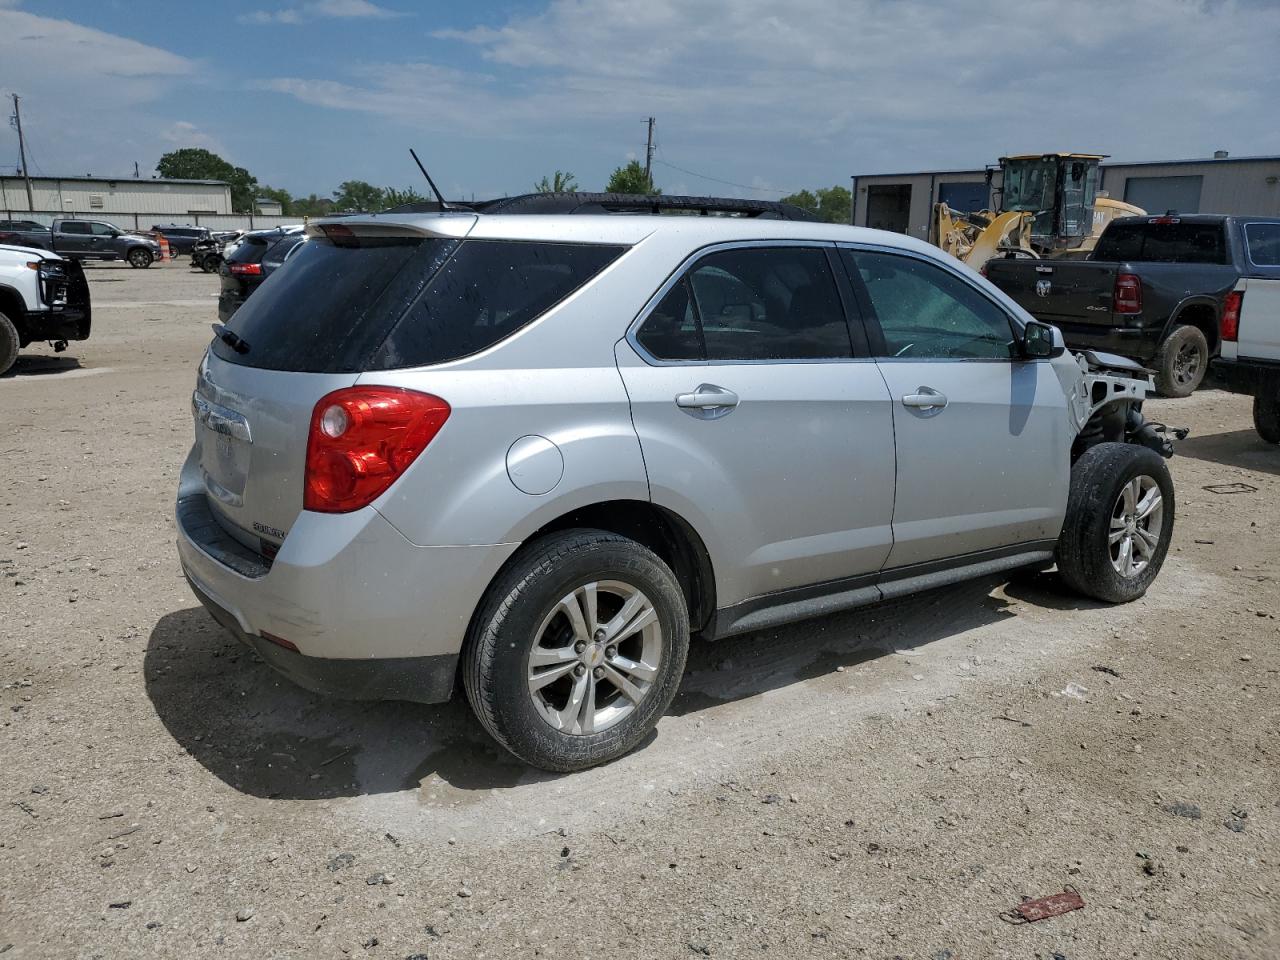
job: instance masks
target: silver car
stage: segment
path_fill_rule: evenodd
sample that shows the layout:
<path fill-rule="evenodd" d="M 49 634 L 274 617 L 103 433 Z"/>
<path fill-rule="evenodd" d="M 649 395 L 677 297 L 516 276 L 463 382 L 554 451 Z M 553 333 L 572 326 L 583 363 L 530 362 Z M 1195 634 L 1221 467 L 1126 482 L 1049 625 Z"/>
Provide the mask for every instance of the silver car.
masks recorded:
<path fill-rule="evenodd" d="M 504 212 L 451 211 L 353 217 L 310 224 L 307 243 L 218 332 L 200 366 L 193 401 L 196 441 L 182 470 L 177 505 L 179 558 L 193 589 L 215 618 L 281 672 L 307 688 L 349 698 L 446 701 L 460 679 L 482 725 L 515 756 L 547 770 L 571 771 L 616 758 L 639 744 L 675 696 L 691 636 L 725 637 L 1027 565 L 1057 565 L 1067 584 L 1089 596 L 1118 603 L 1142 596 L 1165 560 L 1175 515 L 1168 442 L 1139 412 L 1149 379 L 1128 360 L 1065 352 L 1060 332 L 1035 321 L 987 281 L 931 246 L 898 234 L 804 221 L 780 206 L 702 202 L 701 210 L 739 216 L 672 216 L 649 212 L 527 213 L 508 200 Z"/>

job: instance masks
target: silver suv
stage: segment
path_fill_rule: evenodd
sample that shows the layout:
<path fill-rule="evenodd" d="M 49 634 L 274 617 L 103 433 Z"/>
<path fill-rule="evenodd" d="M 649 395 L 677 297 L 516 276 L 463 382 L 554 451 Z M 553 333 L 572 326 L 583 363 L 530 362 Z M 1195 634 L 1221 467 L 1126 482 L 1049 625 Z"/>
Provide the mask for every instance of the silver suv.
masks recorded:
<path fill-rule="evenodd" d="M 514 755 L 546 770 L 571 771 L 616 758 L 642 742 L 677 692 L 691 635 L 720 638 L 1027 565 L 1057 565 L 1069 586 L 1105 602 L 1142 596 L 1165 559 L 1175 515 L 1166 439 L 1140 413 L 1147 373 L 1119 357 L 1067 354 L 1058 330 L 1035 321 L 987 281 L 929 245 L 897 234 L 806 221 L 780 205 L 698 201 L 693 217 L 656 214 L 679 200 L 626 203 L 578 197 L 501 201 L 486 209 L 353 217 L 309 225 L 309 241 L 221 328 L 200 365 L 193 401 L 196 441 L 181 473 L 177 505 L 180 560 L 193 589 L 215 618 L 281 672 L 305 687 L 345 697 L 443 702 L 461 681 L 481 724 Z"/>

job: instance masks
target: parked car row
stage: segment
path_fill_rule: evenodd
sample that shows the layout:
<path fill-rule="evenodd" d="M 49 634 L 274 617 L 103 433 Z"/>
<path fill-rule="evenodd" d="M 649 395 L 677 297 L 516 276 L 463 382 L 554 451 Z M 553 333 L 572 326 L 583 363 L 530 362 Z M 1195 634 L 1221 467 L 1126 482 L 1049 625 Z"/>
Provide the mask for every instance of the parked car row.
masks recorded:
<path fill-rule="evenodd" d="M 134 268 L 147 268 L 161 256 L 161 244 L 152 236 L 125 231 L 106 221 L 71 218 L 56 218 L 50 228 L 31 220 L 0 220 L 0 244 L 52 251 L 68 259 L 81 260 L 125 260 Z"/>

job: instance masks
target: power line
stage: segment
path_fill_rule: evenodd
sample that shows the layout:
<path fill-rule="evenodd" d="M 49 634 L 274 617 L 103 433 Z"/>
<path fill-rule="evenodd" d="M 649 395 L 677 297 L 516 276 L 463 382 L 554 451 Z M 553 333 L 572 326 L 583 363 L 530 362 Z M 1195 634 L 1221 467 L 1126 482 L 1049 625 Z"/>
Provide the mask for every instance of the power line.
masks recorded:
<path fill-rule="evenodd" d="M 786 195 L 790 191 L 773 188 L 766 188 L 739 183 L 705 175 L 696 172 L 671 163 L 664 160 L 655 158 L 653 162 L 701 179 L 735 187 L 742 189 L 760 192 L 768 192 Z"/>

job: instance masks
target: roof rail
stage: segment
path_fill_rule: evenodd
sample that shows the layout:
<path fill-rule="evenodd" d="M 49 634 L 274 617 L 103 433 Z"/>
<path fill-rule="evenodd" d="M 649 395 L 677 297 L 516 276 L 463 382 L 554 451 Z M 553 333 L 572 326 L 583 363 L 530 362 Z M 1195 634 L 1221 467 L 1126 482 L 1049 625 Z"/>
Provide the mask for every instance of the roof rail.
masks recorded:
<path fill-rule="evenodd" d="M 539 214 L 543 215 L 588 214 L 656 214 L 667 212 L 701 216 L 722 215 L 752 218 L 800 221 L 817 221 L 817 216 L 802 208 L 782 202 L 731 198 L 578 192 L 574 193 L 535 193 L 477 202 L 450 202 L 448 209 L 490 214 Z M 427 201 L 401 205 L 385 212 L 404 213 L 440 212 L 441 207 L 437 202 Z"/>

